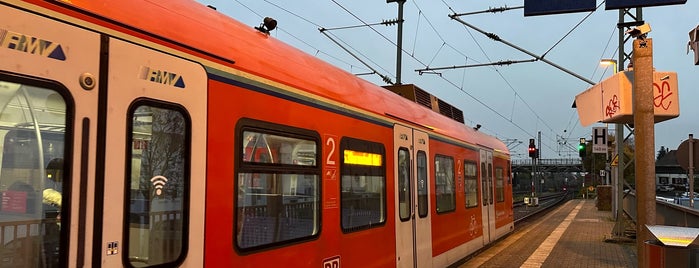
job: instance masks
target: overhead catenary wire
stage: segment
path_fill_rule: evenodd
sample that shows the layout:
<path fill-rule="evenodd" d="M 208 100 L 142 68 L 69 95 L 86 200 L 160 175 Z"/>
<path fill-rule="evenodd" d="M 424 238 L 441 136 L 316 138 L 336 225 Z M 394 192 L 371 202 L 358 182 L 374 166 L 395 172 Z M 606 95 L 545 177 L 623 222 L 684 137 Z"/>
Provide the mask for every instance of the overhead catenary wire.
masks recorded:
<path fill-rule="evenodd" d="M 467 26 L 472 29 L 477 31 L 487 36 L 495 41 L 497 41 L 507 45 L 548 64 L 577 78 L 589 84 L 593 85 L 596 84 L 592 81 L 555 63 L 544 58 L 516 45 L 505 40 L 501 38 L 497 35 L 493 33 L 486 32 L 475 26 L 464 21 L 457 16 L 450 15 L 451 18 Z"/>
<path fill-rule="evenodd" d="M 567 37 L 575 30 L 585 21 L 596 11 L 591 11 L 580 21 L 573 27 L 562 37 L 550 48 L 544 53 L 542 54 L 542 58 L 544 57 L 551 51 Z M 600 8 L 605 2 L 606 1 L 602 1 L 595 9 L 596 10 Z"/>
<path fill-rule="evenodd" d="M 466 91 L 464 87 L 465 76 L 466 72 L 463 73 L 461 81 L 461 86 L 453 82 L 448 78 L 440 76 L 440 79 L 463 92 L 464 94 L 490 110 L 503 119 L 519 129 L 524 129 L 510 116 L 505 116 L 488 104 Z M 440 32 L 431 22 L 428 15 L 423 10 L 418 7 L 420 19 L 420 22 L 426 22 L 443 42 L 435 55 L 441 53 L 440 51 L 446 47 L 463 56 L 466 62 L 470 62 L 479 63 L 479 61 L 473 58 L 468 56 L 462 52 L 461 48 L 458 49 L 449 42 L 445 41 Z M 545 121 L 533 111 L 526 101 L 523 100 L 521 94 L 517 93 L 513 86 L 498 69 L 493 67 L 492 69 L 502 78 L 515 93 L 516 98 L 524 102 L 536 116 L 537 120 L 548 126 L 551 129 Z M 268 3 L 269 3 L 286 12 L 300 18 L 309 23 L 314 25 L 318 28 L 323 28 L 323 27 L 283 7 L 278 4 L 274 4 L 267 0 L 263 0 Z M 426 67 L 429 65 L 420 60 L 416 54 L 415 48 L 413 48 L 411 53 L 404 50 L 401 52 L 409 55 L 417 63 Z M 339 2 L 333 0 L 332 2 L 353 16 L 359 21 L 366 24 L 360 17 L 353 14 L 346 8 L 339 4 Z M 379 32 L 373 27 L 369 27 L 369 28 L 394 46 L 396 46 L 395 42 Z M 324 52 L 319 49 L 313 49 L 318 53 L 330 56 L 330 54 Z M 348 45 L 336 35 L 331 36 L 346 45 Z M 352 64 L 347 64 L 353 69 L 358 67 Z M 290 34 L 289 35 L 301 41 L 302 39 Z M 372 59 L 360 54 L 363 62 L 363 58 Z M 369 60 L 375 66 L 381 66 Z M 533 135 L 526 131 L 524 132 L 528 135 Z M 306 42 L 303 43 L 313 48 Z M 373 67 L 369 69 L 379 70 Z M 495 133 L 496 137 L 501 135 Z M 417 3 L 413 2 L 417 8 Z M 467 119 L 472 122 L 474 120 Z M 357 50 L 349 46 L 352 49 Z M 487 129 L 485 126 L 483 129 Z"/>
<path fill-rule="evenodd" d="M 389 77 L 379 72 L 353 53 L 348 49 L 342 45 L 337 41 L 330 36 L 325 29 L 321 28 L 319 31 L 336 44 L 357 60 L 363 64 L 368 68 L 374 73 L 381 77 L 384 82 L 390 84 L 394 84 Z"/>
<path fill-rule="evenodd" d="M 367 72 L 367 69 L 360 68 L 342 59 L 336 57 L 332 55 L 317 48 L 301 38 L 300 38 L 278 26 L 276 29 L 283 32 L 287 34 L 292 38 L 300 42 L 316 51 L 316 55 L 319 53 L 324 55 L 337 61 L 347 65 L 351 68 L 349 69 L 357 68 Z M 317 24 L 282 7 L 267 0 L 263 1 L 274 6 L 294 16 L 311 24 L 316 26 L 318 29 L 322 27 L 318 24 Z M 238 0 L 233 0 L 254 14 L 261 19 L 265 17 L 260 14 Z"/>
<path fill-rule="evenodd" d="M 589 13 L 579 22 L 560 39 L 548 50 L 542 55 L 540 59 L 545 62 L 550 64 L 552 64 L 542 58 L 551 51 L 567 37 L 591 15 L 594 11 Z M 448 4 L 442 0 L 442 1 L 449 9 L 453 14 L 449 16 L 452 18 L 465 15 L 478 14 L 486 12 L 491 12 L 494 10 L 501 12 L 508 9 L 503 8 L 499 9 L 491 9 L 484 11 L 480 12 L 460 13 L 455 12 Z M 478 29 L 474 29 L 497 41 L 502 41 L 497 35 L 486 33 Z M 584 81 L 590 83 L 591 81 L 585 79 L 581 76 L 569 72 L 569 73 Z M 532 55 L 526 51 L 523 51 L 522 49 L 512 45 L 505 41 L 504 43 L 509 45 L 523 52 Z M 474 39 L 483 53 L 485 53 L 479 43 Z M 599 9 L 599 8 L 604 2 L 597 6 L 595 10 Z M 545 121 L 541 120 L 544 124 L 548 126 Z M 558 68 L 558 66 L 553 64 L 551 65 Z M 533 111 L 534 114 L 538 117 L 537 113 Z M 464 24 L 467 26 L 471 27 L 471 25 Z M 562 70 L 567 72 L 567 70 L 563 69 Z M 471 35 L 472 39 L 474 37 Z M 514 94 L 517 96 L 517 93 Z M 524 103 L 526 104 L 526 100 Z"/>
<path fill-rule="evenodd" d="M 425 19 L 428 24 L 437 35 L 444 44 L 461 55 L 464 56 L 465 60 L 470 60 L 475 62 L 478 64 L 482 64 L 482 63 L 464 54 L 459 50 L 454 47 L 445 40 L 437 29 L 428 17 L 424 15 L 424 13 L 417 3 L 413 0 L 414 4 L 425 18 Z M 530 111 L 535 114 L 538 119 L 540 118 L 527 102 L 522 99 L 514 88 L 504 76 L 499 71 L 497 68 L 493 68 L 499 76 L 515 93 L 515 95 L 529 107 Z M 503 119 L 521 129 L 521 127 L 514 122 L 511 117 L 509 118 L 503 117 Z M 448 81 L 458 89 L 463 91 L 463 76 L 462 79 L 462 83 L 460 87 L 450 81 Z M 491 61 L 483 49 L 478 42 L 476 42 L 482 52 L 490 62 Z M 450 10 L 454 13 L 452 8 L 442 0 L 442 1 L 447 7 Z M 469 95 L 473 99 L 479 101 L 475 96 Z M 489 105 L 485 107 L 490 108 Z M 427 68 L 430 66 L 424 66 Z"/>
<path fill-rule="evenodd" d="M 512 106 L 514 111 L 515 101 L 518 99 L 523 102 L 536 118 L 537 122 L 541 121 L 552 133 L 553 130 L 538 114 L 529 104 L 526 100 L 524 100 L 511 83 L 504 76 L 496 67 L 493 66 L 491 67 L 498 75 L 508 86 L 514 93 L 515 98 Z M 488 61 L 492 61 L 481 45 L 473 35 L 468 27 L 464 26 L 465 30 L 470 36 L 476 44 Z M 450 10 L 452 14 L 457 14 L 455 10 L 445 2 L 442 0 L 442 3 Z M 499 12 L 517 8 L 500 8 Z M 546 134 L 544 134 L 545 137 L 552 139 Z M 484 13 L 482 12 L 475 12 L 474 14 Z M 512 121 L 512 115 L 509 119 L 509 121 Z M 437 31 L 433 26 L 433 30 L 436 32 Z M 515 113 L 512 111 L 511 115 Z"/>

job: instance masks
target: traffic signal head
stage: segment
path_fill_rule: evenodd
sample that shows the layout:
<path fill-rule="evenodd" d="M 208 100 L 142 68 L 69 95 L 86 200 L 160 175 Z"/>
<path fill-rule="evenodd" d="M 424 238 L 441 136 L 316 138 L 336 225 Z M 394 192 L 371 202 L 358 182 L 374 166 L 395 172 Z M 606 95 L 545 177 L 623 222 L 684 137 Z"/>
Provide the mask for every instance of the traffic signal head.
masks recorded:
<path fill-rule="evenodd" d="M 530 139 L 530 141 L 528 149 L 529 156 L 533 158 L 537 158 L 538 156 L 537 150 L 536 148 L 534 139 Z"/>
<path fill-rule="evenodd" d="M 533 158 L 536 158 L 537 156 L 537 151 L 535 147 L 531 147 L 531 145 L 528 149 L 529 156 Z"/>
<path fill-rule="evenodd" d="M 585 157 L 586 155 L 586 140 L 583 138 L 581 138 L 580 141 L 580 143 L 578 147 L 579 155 L 581 157 Z"/>

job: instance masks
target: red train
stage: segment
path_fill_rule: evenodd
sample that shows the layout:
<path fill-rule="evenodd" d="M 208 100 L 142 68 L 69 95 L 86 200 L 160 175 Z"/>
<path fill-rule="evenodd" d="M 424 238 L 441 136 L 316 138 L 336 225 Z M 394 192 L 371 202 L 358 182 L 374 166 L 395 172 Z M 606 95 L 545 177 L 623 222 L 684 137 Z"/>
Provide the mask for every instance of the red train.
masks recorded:
<path fill-rule="evenodd" d="M 157 1 L 125 0 L 0 0 L 0 193 L 0 267 L 444 267 L 454 263 L 513 230 L 512 192 L 509 151 L 502 142 L 419 104 L 367 82 L 289 46 L 248 25 L 241 24 L 199 3 L 183 0 Z"/>

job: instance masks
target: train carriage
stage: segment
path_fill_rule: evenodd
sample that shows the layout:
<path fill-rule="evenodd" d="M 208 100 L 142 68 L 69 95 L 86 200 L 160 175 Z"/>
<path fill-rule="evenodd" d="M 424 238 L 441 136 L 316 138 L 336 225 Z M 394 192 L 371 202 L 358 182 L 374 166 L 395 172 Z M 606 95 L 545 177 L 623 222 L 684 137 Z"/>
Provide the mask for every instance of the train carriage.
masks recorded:
<path fill-rule="evenodd" d="M 513 230 L 510 156 L 505 145 L 497 139 L 321 61 L 199 3 L 183 0 L 166 1 L 0 0 L 0 212 L 0 267 L 447 267 Z"/>

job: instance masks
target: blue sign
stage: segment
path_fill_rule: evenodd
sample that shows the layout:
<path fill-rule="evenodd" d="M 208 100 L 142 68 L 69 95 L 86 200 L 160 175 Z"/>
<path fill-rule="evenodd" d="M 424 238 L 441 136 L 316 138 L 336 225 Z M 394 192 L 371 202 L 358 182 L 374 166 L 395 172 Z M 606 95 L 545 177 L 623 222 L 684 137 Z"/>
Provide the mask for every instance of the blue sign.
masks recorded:
<path fill-rule="evenodd" d="M 666 5 L 685 4 L 687 0 L 607 0 L 605 10 L 616 9 L 633 8 L 640 7 L 657 6 Z"/>
<path fill-rule="evenodd" d="M 593 11 L 596 9 L 596 0 L 524 0 L 524 16 L 529 16 L 546 15 L 568 13 L 578 12 Z"/>

